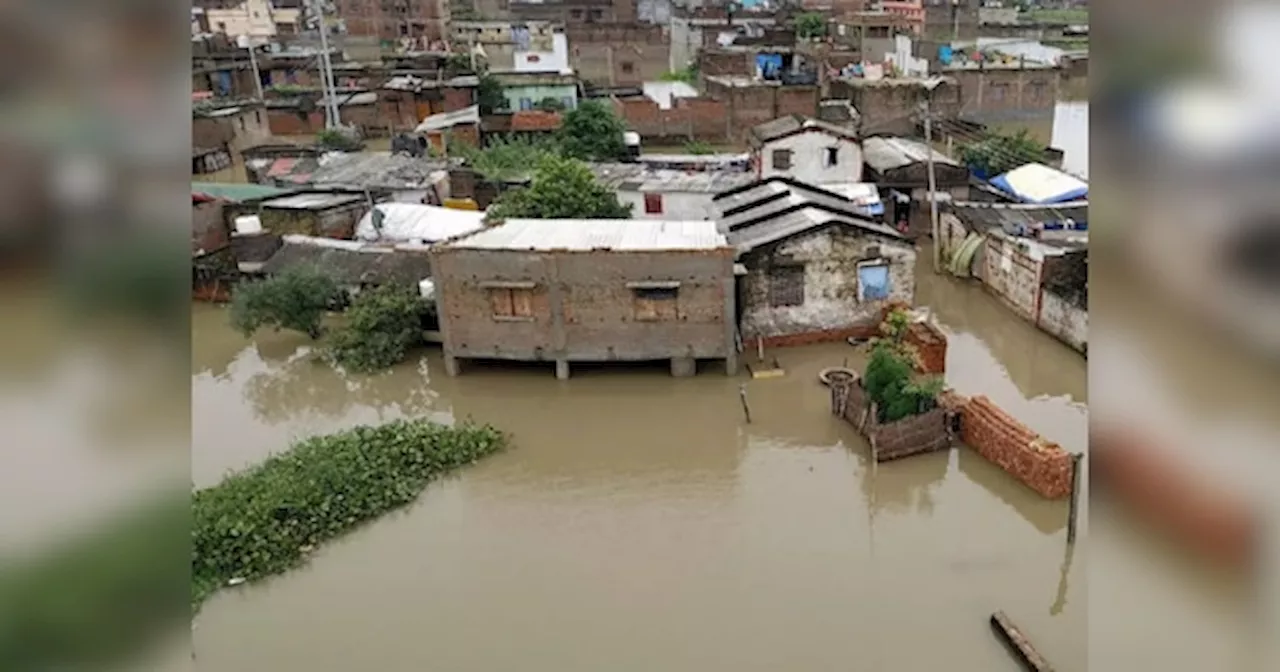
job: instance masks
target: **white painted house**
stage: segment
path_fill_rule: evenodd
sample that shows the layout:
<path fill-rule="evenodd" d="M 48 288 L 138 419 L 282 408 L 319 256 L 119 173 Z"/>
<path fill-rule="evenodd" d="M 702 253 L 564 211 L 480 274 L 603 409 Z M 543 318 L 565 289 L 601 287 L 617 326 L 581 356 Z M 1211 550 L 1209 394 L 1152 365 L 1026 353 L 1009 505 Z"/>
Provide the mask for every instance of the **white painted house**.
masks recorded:
<path fill-rule="evenodd" d="M 799 181 L 814 184 L 837 183 L 857 183 L 862 181 L 863 159 L 861 143 L 853 130 L 830 123 L 797 115 L 790 115 L 753 127 L 747 136 L 757 174 L 760 179 L 776 176 L 788 176 Z"/>
<path fill-rule="evenodd" d="M 650 168 L 642 163 L 595 163 L 590 166 L 598 181 L 615 192 L 622 205 L 632 205 L 632 218 L 677 221 L 711 220 L 717 213 L 711 200 L 719 193 L 747 185 L 755 181 L 754 173 L 743 170 L 686 170 Z"/>

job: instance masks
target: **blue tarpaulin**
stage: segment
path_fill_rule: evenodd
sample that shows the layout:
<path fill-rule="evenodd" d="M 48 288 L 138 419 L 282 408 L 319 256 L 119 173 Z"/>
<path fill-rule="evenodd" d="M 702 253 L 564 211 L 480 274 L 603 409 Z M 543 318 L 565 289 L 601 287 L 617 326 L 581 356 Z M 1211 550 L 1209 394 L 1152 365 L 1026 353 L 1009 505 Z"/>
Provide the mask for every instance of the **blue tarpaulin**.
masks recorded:
<path fill-rule="evenodd" d="M 756 57 L 756 64 L 762 76 L 768 78 L 776 76 L 781 71 L 783 64 L 783 60 L 781 54 L 758 54 Z"/>

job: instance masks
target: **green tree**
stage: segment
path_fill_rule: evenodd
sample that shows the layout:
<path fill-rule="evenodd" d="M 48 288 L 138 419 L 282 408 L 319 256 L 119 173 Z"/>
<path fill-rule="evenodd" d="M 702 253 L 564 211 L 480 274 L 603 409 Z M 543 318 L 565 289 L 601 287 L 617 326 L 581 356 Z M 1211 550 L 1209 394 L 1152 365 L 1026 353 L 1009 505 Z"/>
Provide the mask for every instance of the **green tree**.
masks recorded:
<path fill-rule="evenodd" d="M 317 143 L 321 148 L 347 152 L 361 151 L 364 145 L 357 135 L 351 131 L 335 128 L 321 130 L 316 136 Z"/>
<path fill-rule="evenodd" d="M 488 180 L 503 182 L 529 178 L 545 160 L 558 156 L 560 152 L 558 145 L 554 141 L 518 136 L 504 138 L 498 137 L 487 141 L 488 145 L 482 149 L 463 143 L 458 143 L 454 148 L 454 153 L 464 159 L 471 168 Z"/>
<path fill-rule="evenodd" d="M 862 378 L 863 385 L 872 401 L 878 406 L 880 422 L 892 422 L 930 410 L 936 405 L 936 398 L 943 388 L 942 378 L 932 377 L 916 380 L 913 374 L 916 357 L 915 349 L 904 341 L 911 322 L 903 309 L 896 309 L 890 312 L 881 326 L 882 337 L 873 342 L 871 354 Z"/>
<path fill-rule="evenodd" d="M 363 373 L 388 368 L 405 360 L 411 347 L 421 342 L 421 319 L 426 310 L 426 304 L 418 294 L 405 287 L 394 285 L 386 285 L 358 294 L 345 314 L 346 324 L 333 333 L 327 353 L 334 362 L 351 371 Z"/>
<path fill-rule="evenodd" d="M 973 169 L 984 172 L 988 177 L 994 177 L 1026 164 L 1044 161 L 1046 146 L 1031 137 L 1027 129 L 1020 129 L 1016 133 L 1008 134 L 989 132 L 979 141 L 962 146 L 959 150 L 959 156 L 964 163 Z"/>
<path fill-rule="evenodd" d="M 491 114 L 506 107 L 506 103 L 501 83 L 491 74 L 487 72 L 479 76 L 479 82 L 476 89 L 476 101 L 482 114 Z"/>
<path fill-rule="evenodd" d="M 497 220 L 515 218 L 576 219 L 611 219 L 630 218 L 632 209 L 619 203 L 614 192 L 597 182 L 587 165 L 577 160 L 554 157 L 544 161 L 535 174 L 529 187 L 505 192 L 490 208 L 489 216 Z"/>
<path fill-rule="evenodd" d="M 231 326 L 248 337 L 262 327 L 298 331 L 316 340 L 322 333 L 322 321 L 326 311 L 340 299 L 341 293 L 332 279 L 314 267 L 295 267 L 275 276 L 263 280 L 239 284 L 233 292 L 230 313 Z"/>
<path fill-rule="evenodd" d="M 624 139 L 625 125 L 602 103 L 595 100 L 588 100 L 582 102 L 576 109 L 567 113 L 559 134 L 561 145 L 566 156 L 586 161 L 609 161 L 623 159 L 627 153 Z"/>
<path fill-rule="evenodd" d="M 810 12 L 798 15 L 795 20 L 794 25 L 797 37 L 804 39 L 809 39 L 822 36 L 826 34 L 827 26 L 827 21 L 821 14 Z"/>

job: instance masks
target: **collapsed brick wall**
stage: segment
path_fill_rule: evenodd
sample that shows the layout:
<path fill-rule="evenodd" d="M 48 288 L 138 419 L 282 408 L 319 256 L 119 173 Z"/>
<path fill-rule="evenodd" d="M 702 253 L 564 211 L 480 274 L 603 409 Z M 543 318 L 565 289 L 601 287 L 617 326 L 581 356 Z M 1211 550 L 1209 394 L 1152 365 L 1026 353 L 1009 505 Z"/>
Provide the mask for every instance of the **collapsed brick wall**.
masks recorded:
<path fill-rule="evenodd" d="M 1057 444 L 1049 442 L 1006 413 L 984 396 L 978 396 L 963 405 L 961 425 L 963 442 L 1044 497 L 1050 499 L 1061 499 L 1070 495 L 1072 487 L 1072 469 L 1071 456 Z"/>
<path fill-rule="evenodd" d="M 915 348 L 917 355 L 916 367 L 919 372 L 927 374 L 945 374 L 946 364 L 947 340 L 945 335 L 935 326 L 926 322 L 917 322 L 910 325 L 904 341 Z"/>

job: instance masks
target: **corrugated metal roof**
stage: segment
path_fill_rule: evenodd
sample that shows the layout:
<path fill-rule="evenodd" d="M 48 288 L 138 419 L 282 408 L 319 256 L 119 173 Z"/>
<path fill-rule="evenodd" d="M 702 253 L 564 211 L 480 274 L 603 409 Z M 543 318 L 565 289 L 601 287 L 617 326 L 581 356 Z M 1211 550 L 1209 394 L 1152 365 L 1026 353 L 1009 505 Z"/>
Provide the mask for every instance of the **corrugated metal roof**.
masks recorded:
<path fill-rule="evenodd" d="M 652 168 L 640 163 L 593 163 L 591 168 L 598 181 L 609 188 L 654 193 L 686 192 L 691 193 L 718 193 L 749 184 L 756 179 L 752 173 L 740 171 L 703 170 L 687 170 Z"/>
<path fill-rule="evenodd" d="M 900 245 L 911 245 L 906 241 L 901 240 L 901 236 L 888 227 L 868 226 L 866 220 L 846 217 L 815 207 L 811 207 L 791 211 L 763 222 L 731 232 L 727 235 L 729 243 L 735 247 L 738 257 L 758 247 L 783 240 L 828 225 L 846 226 L 872 232 L 877 232 L 883 228 L 887 233 L 886 238 L 898 240 Z"/>
<path fill-rule="evenodd" d="M 363 216 L 356 227 L 356 239 L 372 241 L 420 241 L 424 243 L 434 243 L 477 231 L 483 228 L 484 213 L 477 211 L 466 211 L 436 206 L 405 203 L 385 203 L 376 205 L 375 209 L 382 213 L 381 230 L 375 229 L 372 210 Z"/>
<path fill-rule="evenodd" d="M 262 208 L 308 210 L 334 207 L 363 202 L 365 200 L 363 196 L 355 194 L 329 193 L 304 193 L 291 196 L 268 200 L 261 204 Z"/>
<path fill-rule="evenodd" d="M 192 194 L 204 194 L 215 198 L 238 202 L 271 197 L 287 193 L 289 190 L 265 185 L 237 183 L 192 182 Z"/>
<path fill-rule="evenodd" d="M 587 251 L 596 250 L 645 251 L 678 250 L 703 250 L 727 247 L 726 238 L 717 232 L 714 221 L 609 220 L 556 220 L 514 219 L 446 245 L 450 247 L 470 249 L 553 250 Z"/>
<path fill-rule="evenodd" d="M 857 140 L 857 134 L 852 130 L 823 121 L 805 117 L 801 115 L 789 115 L 752 127 L 749 132 L 752 139 L 757 143 L 762 143 L 777 139 L 805 129 L 816 129 L 828 134 L 851 140 Z"/>
<path fill-rule="evenodd" d="M 418 133 L 425 133 L 446 130 L 459 125 L 476 124 L 480 123 L 479 105 L 473 105 L 469 107 L 459 110 L 431 115 L 425 118 L 421 124 L 414 130 Z"/>
<path fill-rule="evenodd" d="M 316 185 L 347 186 L 356 188 L 419 189 L 433 184 L 444 175 L 448 164 L 444 161 L 400 155 L 394 155 L 389 152 L 371 152 L 349 153 L 333 152 L 322 155 L 313 173 L 307 176 L 308 181 Z"/>
<path fill-rule="evenodd" d="M 883 172 L 927 161 L 931 151 L 935 164 L 960 165 L 956 161 L 937 151 L 929 148 L 925 143 L 901 137 L 872 137 L 864 139 L 862 146 L 864 162 L 878 172 Z"/>

